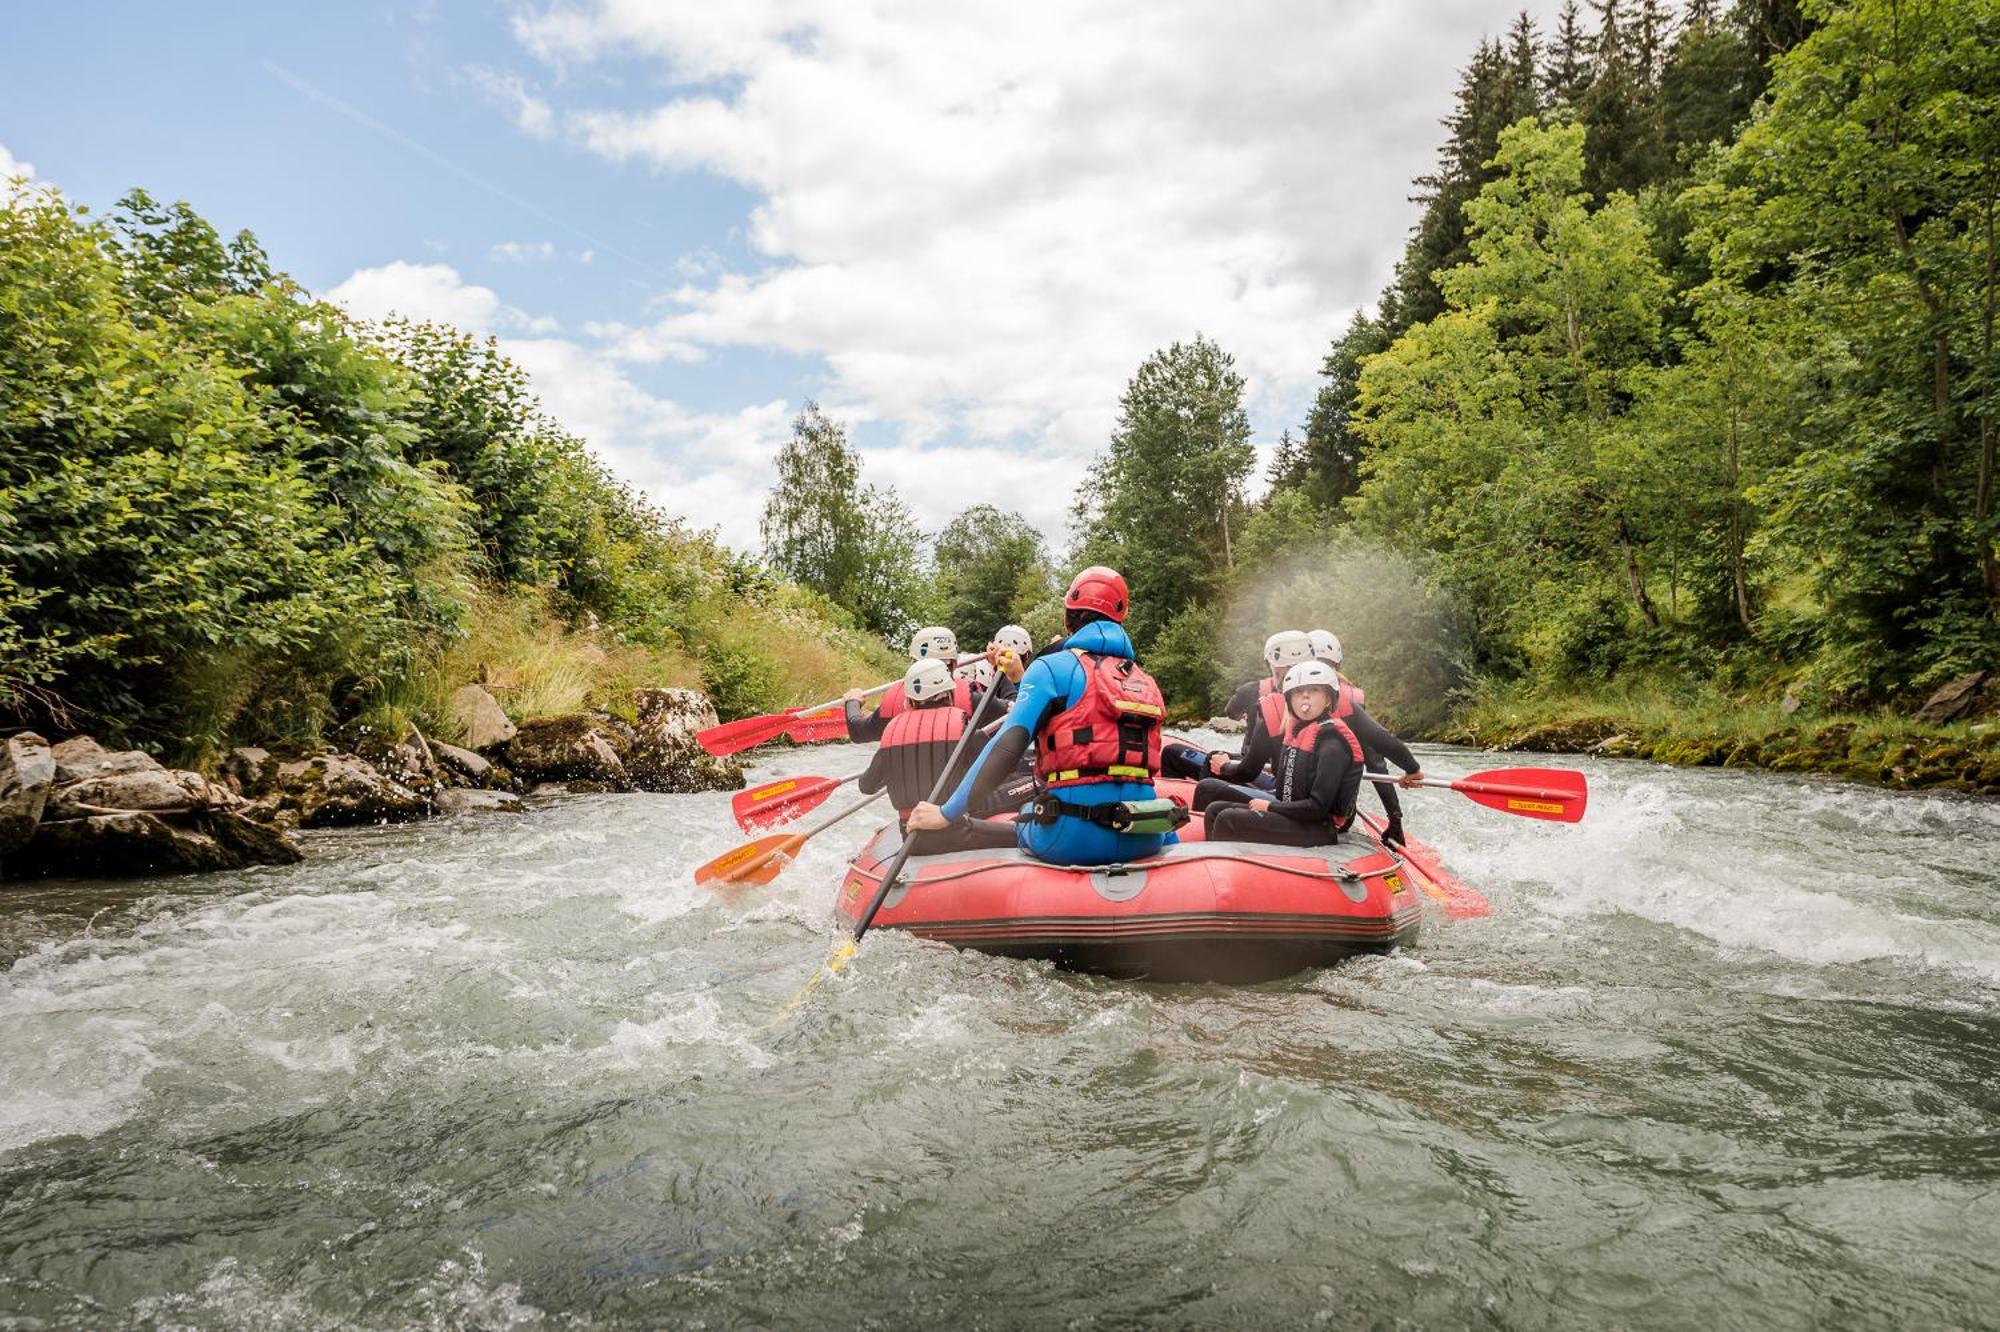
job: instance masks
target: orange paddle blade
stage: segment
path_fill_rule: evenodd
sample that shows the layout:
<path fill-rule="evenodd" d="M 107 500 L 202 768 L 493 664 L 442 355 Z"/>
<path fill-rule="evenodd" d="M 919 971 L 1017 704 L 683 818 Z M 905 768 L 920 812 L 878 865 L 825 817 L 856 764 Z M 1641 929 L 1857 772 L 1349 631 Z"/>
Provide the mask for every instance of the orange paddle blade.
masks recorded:
<path fill-rule="evenodd" d="M 703 730 L 696 737 L 698 743 L 714 757 L 728 756 L 774 739 L 783 734 L 794 724 L 796 719 L 790 712 L 740 719 Z"/>
<path fill-rule="evenodd" d="M 850 778 L 805 776 L 785 778 L 739 792 L 732 797 L 732 811 L 739 825 L 747 832 L 768 829 L 798 817 L 817 807 Z"/>
<path fill-rule="evenodd" d="M 1575 823 L 1582 819 L 1588 803 L 1587 783 L 1583 773 L 1573 770 L 1546 768 L 1517 768 L 1484 771 L 1450 782 L 1450 787 L 1483 806 L 1512 814 L 1551 821 Z"/>
<path fill-rule="evenodd" d="M 804 834 L 779 834 L 771 835 L 737 847 L 697 868 L 694 873 L 694 883 L 718 886 L 770 883 L 808 839 Z"/>

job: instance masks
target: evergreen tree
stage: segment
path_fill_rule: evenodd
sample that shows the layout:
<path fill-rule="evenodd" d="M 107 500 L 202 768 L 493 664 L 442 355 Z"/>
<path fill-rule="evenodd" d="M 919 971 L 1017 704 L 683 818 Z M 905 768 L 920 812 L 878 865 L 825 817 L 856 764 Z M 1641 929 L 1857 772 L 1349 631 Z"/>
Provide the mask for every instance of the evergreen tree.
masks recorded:
<path fill-rule="evenodd" d="M 1580 102 L 1592 78 L 1594 44 L 1591 36 L 1583 25 L 1577 0 L 1565 0 L 1559 15 L 1556 33 L 1543 74 L 1543 103 L 1551 107 L 1566 106 L 1573 108 Z"/>
<path fill-rule="evenodd" d="M 1278 485 L 1299 489 L 1317 508 L 1331 511 L 1360 485 L 1360 441 L 1351 426 L 1363 359 L 1387 349 L 1392 339 L 1384 322 L 1357 311 L 1346 330 L 1331 346 L 1321 366 L 1322 381 L 1305 428 L 1305 435 L 1296 452 L 1297 464 Z"/>

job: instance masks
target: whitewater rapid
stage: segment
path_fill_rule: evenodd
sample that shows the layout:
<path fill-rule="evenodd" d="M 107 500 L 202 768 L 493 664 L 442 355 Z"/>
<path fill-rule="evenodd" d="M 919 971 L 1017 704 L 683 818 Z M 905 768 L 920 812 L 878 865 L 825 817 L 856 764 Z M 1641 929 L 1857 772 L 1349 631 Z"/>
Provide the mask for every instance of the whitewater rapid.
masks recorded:
<path fill-rule="evenodd" d="M 1411 825 L 1496 906 L 1487 920 L 1429 921 L 1417 948 L 1245 990 L 1115 983 L 875 934 L 852 969 L 786 1023 L 771 1019 L 835 943 L 831 896 L 867 818 L 827 834 L 770 889 L 726 897 L 692 886 L 689 870 L 739 839 L 724 796 L 566 796 L 529 812 L 308 836 L 305 864 L 202 878 L 13 886 L 0 893 L 0 1325 L 73 1327 L 636 1326 L 948 1321 L 959 1326 L 1487 1323 L 1498 1326 L 1991 1326 L 2000 1282 L 2000 805 L 1752 773 L 1548 758 L 1591 775 L 1591 815 L 1577 828 L 1511 819 L 1439 791 L 1407 795 Z M 754 773 L 853 771 L 867 752 L 842 746 L 779 754 Z M 1435 772 L 1491 765 L 1476 753 L 1426 748 Z"/>

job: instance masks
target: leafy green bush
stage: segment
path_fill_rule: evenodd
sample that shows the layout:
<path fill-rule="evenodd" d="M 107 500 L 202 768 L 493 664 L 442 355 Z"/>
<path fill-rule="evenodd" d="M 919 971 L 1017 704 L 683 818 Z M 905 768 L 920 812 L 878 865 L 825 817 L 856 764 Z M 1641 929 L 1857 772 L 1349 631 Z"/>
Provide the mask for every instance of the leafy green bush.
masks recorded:
<path fill-rule="evenodd" d="M 691 681 L 693 661 L 725 712 L 760 711 L 879 676 L 884 653 L 823 598 L 805 594 L 670 520 L 610 475 L 584 444 L 541 413 L 524 374 L 487 341 L 431 324 L 360 328 L 274 271 L 247 234 L 228 242 L 184 204 L 163 207 L 135 192 L 104 222 L 43 189 L 0 205 L 0 713 L 66 733 L 77 729 L 193 758 L 240 739 L 311 738 L 356 715 L 440 724 L 441 702 L 469 671 L 512 673 L 520 708 L 611 704 L 605 689 Z"/>

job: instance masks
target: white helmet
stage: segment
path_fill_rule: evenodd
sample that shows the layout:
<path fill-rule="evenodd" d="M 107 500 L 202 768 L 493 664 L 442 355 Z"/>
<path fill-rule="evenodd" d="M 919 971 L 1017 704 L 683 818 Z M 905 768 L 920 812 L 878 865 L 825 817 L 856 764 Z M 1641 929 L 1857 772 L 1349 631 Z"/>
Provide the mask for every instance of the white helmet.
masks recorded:
<path fill-rule="evenodd" d="M 1292 666 L 1283 679 L 1282 690 L 1286 695 L 1297 689 L 1309 686 L 1323 686 L 1337 695 L 1339 690 L 1339 676 L 1332 666 L 1318 660 L 1307 660 Z"/>
<path fill-rule="evenodd" d="M 954 690 L 954 680 L 950 667 L 943 661 L 933 657 L 915 661 L 906 672 L 903 683 L 905 701 L 912 705 L 926 703 L 941 695 L 949 695 Z"/>
<path fill-rule="evenodd" d="M 1028 630 L 1021 625 L 1009 624 L 1000 628 L 994 636 L 993 642 L 996 647 L 1017 653 L 1025 660 L 1033 651 L 1033 640 Z"/>
<path fill-rule="evenodd" d="M 1338 668 L 1342 661 L 1342 648 L 1339 638 L 1330 631 L 1316 628 L 1308 633 L 1312 657 Z"/>
<path fill-rule="evenodd" d="M 938 625 L 918 629 L 912 637 L 909 652 L 913 661 L 928 658 L 954 658 L 959 654 L 956 638 L 952 630 Z"/>
<path fill-rule="evenodd" d="M 953 674 L 956 679 L 965 680 L 983 689 L 992 687 L 994 672 L 992 666 L 984 656 L 969 658 L 954 670 Z"/>
<path fill-rule="evenodd" d="M 1266 640 L 1263 653 L 1266 664 L 1273 673 L 1312 658 L 1311 642 L 1305 633 L 1297 630 L 1284 630 L 1273 634 Z"/>

